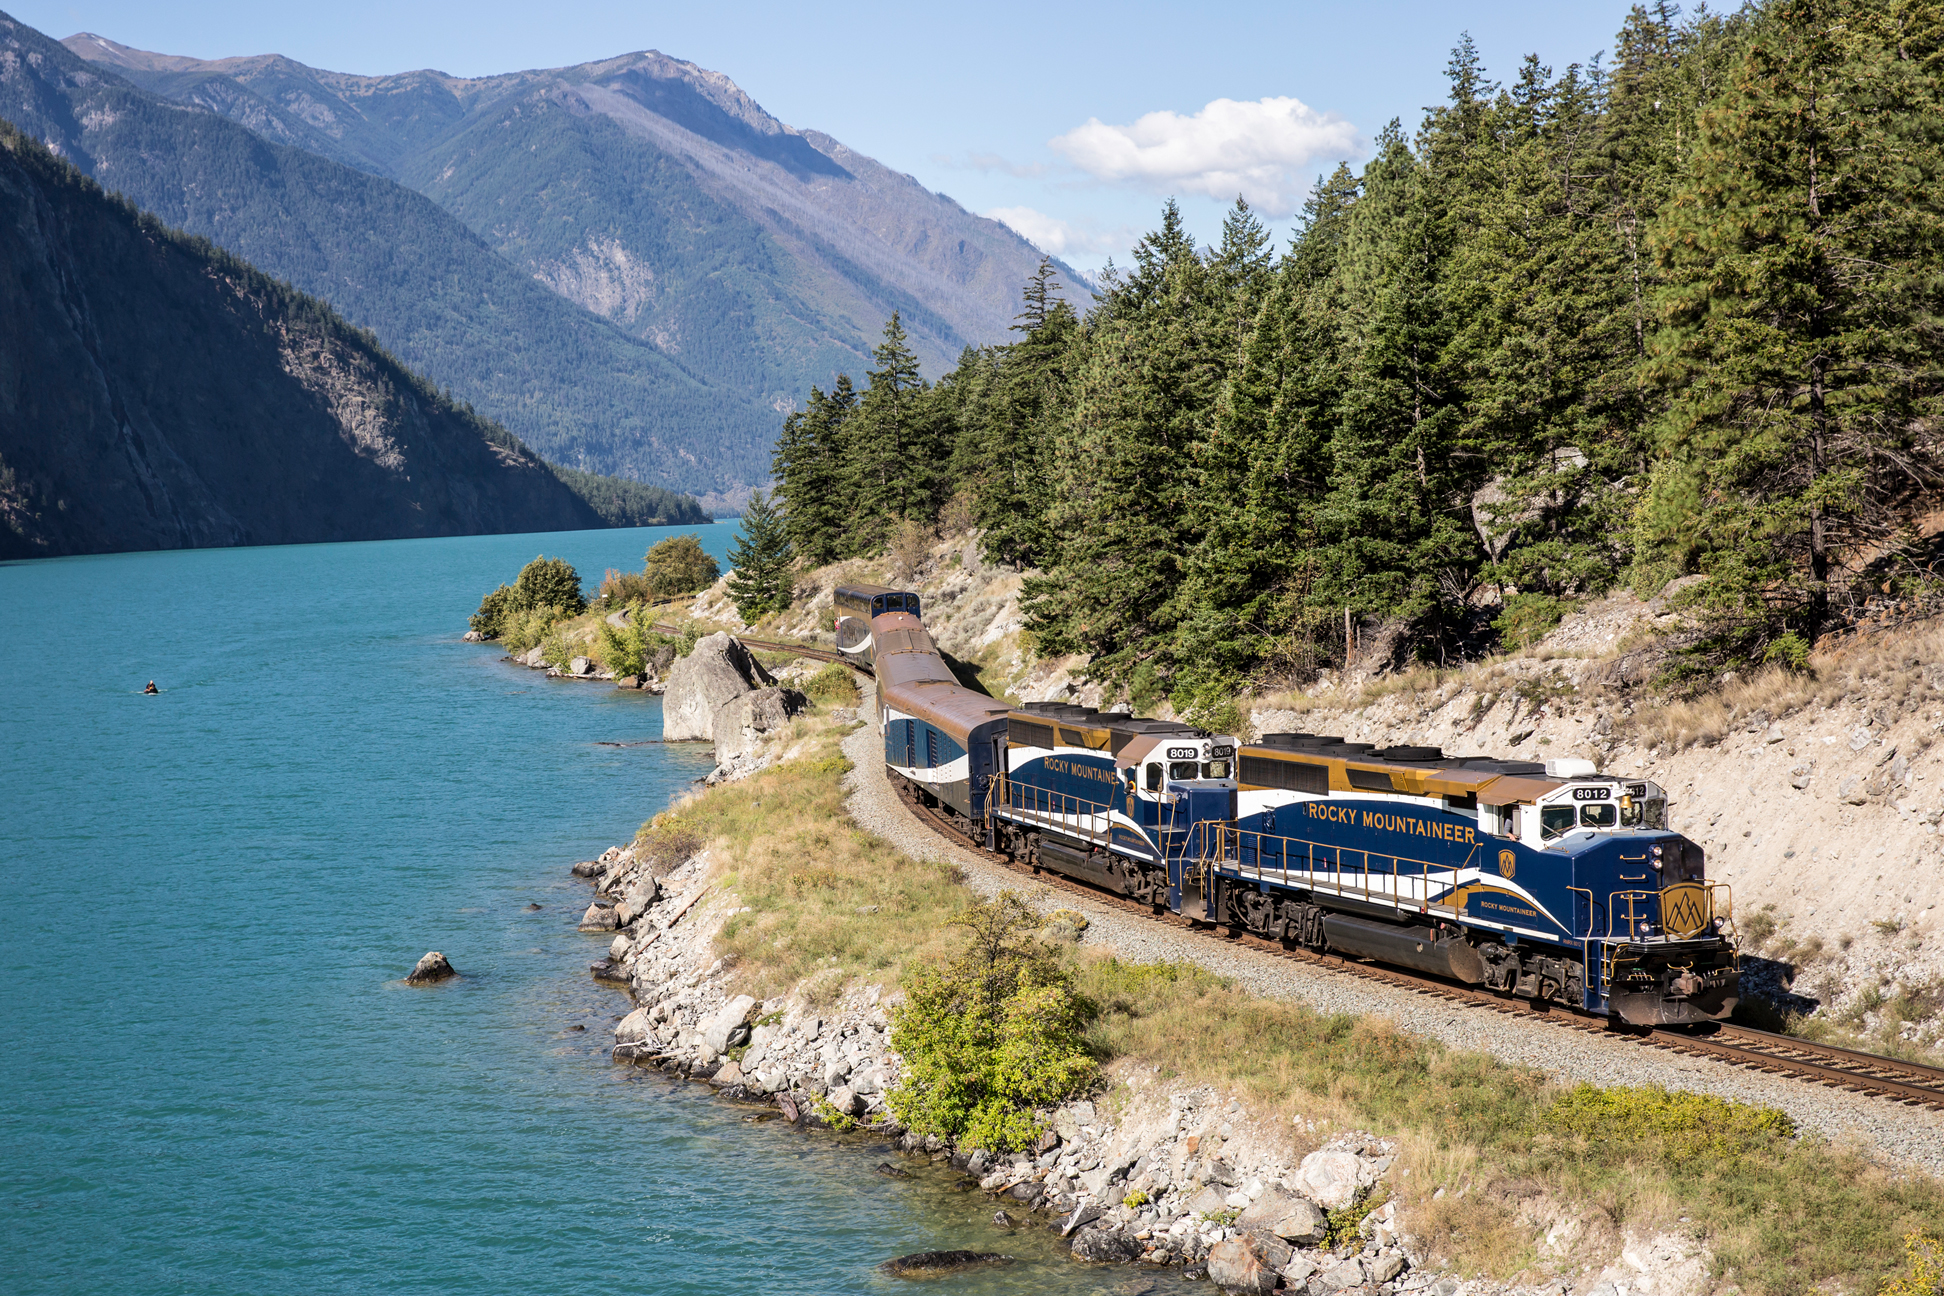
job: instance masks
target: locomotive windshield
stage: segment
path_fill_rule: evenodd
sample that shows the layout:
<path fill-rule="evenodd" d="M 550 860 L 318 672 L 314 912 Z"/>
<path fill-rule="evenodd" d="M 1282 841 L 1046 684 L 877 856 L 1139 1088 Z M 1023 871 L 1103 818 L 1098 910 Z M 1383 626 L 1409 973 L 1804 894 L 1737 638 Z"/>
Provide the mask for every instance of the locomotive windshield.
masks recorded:
<path fill-rule="evenodd" d="M 1580 826 L 1588 828 L 1611 828 L 1616 826 L 1618 818 L 1617 806 L 1610 802 L 1584 805 L 1580 807 Z"/>
<path fill-rule="evenodd" d="M 1204 762 L 1202 778 L 1215 780 L 1230 778 L 1230 762 L 1226 760 Z"/>
<path fill-rule="evenodd" d="M 1557 805 L 1541 807 L 1541 835 L 1543 839 L 1551 839 L 1573 830 L 1576 820 L 1576 808 L 1572 805 Z"/>
<path fill-rule="evenodd" d="M 1168 778 L 1179 781 L 1197 779 L 1200 775 L 1200 767 L 1196 761 L 1178 761 L 1169 763 L 1168 770 Z"/>

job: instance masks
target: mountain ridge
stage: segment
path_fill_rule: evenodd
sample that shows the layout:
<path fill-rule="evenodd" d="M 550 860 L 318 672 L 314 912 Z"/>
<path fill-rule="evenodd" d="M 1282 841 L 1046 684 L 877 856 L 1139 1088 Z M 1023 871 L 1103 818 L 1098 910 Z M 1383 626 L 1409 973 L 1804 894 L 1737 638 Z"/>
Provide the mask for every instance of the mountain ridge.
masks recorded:
<path fill-rule="evenodd" d="M 770 114 L 728 76 L 651 49 L 558 68 L 463 78 L 427 69 L 382 76 L 332 72 L 272 54 L 203 60 L 134 49 L 93 33 L 78 33 L 63 45 L 163 97 L 204 107 L 345 163 L 398 180 L 441 203 L 495 250 L 570 300 L 660 348 L 706 381 L 741 390 L 777 414 L 791 407 L 805 386 L 865 366 L 885 316 L 900 311 L 927 371 L 947 371 L 965 346 L 1003 341 L 1017 313 L 1017 291 L 1043 255 L 1023 237 L 818 131 L 793 127 Z M 775 359 L 760 364 L 709 337 L 721 318 L 733 319 Z M 674 159 L 687 176 L 657 173 L 658 202 L 621 183 L 656 165 L 650 154 Z M 716 234 L 709 248 L 682 247 L 667 230 L 695 212 Z M 1083 292 L 1085 280 L 1060 264 L 1071 285 Z M 538 156 L 549 165 L 514 167 Z M 710 274 L 687 272 L 702 260 Z"/>
<path fill-rule="evenodd" d="M 206 240 L 171 230 L 5 122 L 0 124 L 0 534 L 0 559 L 150 549 L 375 539 L 597 527 L 604 524 L 595 507 L 510 434 L 442 396 L 325 305 L 269 278 Z M 620 497 L 609 508 L 643 502 Z"/>

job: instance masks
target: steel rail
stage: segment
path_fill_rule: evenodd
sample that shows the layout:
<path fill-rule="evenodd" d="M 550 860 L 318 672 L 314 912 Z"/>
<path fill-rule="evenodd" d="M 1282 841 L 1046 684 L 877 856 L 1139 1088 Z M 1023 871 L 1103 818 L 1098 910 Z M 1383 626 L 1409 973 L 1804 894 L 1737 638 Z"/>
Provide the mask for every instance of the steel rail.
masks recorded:
<path fill-rule="evenodd" d="M 939 835 L 997 865 L 1034 878 L 1038 883 L 1168 925 L 1207 933 L 1212 939 L 1417 993 L 1606 1036 L 1620 1042 L 1709 1059 L 1750 1070 L 1778 1074 L 1909 1105 L 1944 1110 L 1944 1069 L 1726 1024 L 1707 1034 L 1633 1028 L 1564 1005 L 1535 1002 L 1448 982 L 1438 978 L 1283 944 L 1229 926 L 1188 919 L 985 848 L 937 810 L 924 804 L 914 788 L 898 779 L 893 786 L 912 813 Z"/>
<path fill-rule="evenodd" d="M 1462 985 L 1429 976 L 1272 941 L 1232 927 L 1186 918 L 986 848 L 933 807 L 925 805 L 914 786 L 894 777 L 893 788 L 915 817 L 941 836 L 999 866 L 1048 885 L 1166 925 L 1207 933 L 1211 938 L 1323 969 L 1515 1016 L 1525 1017 L 1666 1051 L 1713 1060 L 1746 1069 L 1782 1075 L 1913 1106 L 1944 1110 L 1944 1069 L 1721 1022 L 1709 1034 L 1634 1028 L 1564 1005 L 1537 1002 Z M 782 641 L 739 638 L 746 646 L 842 663 L 869 676 L 872 668 L 839 652 Z M 666 632 L 680 632 L 658 623 L 651 628 Z"/>

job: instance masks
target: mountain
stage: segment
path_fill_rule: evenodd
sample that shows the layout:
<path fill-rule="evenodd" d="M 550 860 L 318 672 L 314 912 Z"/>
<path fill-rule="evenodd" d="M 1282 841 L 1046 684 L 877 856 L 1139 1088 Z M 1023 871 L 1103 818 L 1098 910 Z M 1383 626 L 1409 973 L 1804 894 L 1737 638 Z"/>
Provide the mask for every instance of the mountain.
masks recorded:
<path fill-rule="evenodd" d="M 101 187 L 13 127 L 0 122 L 0 559 L 147 549 L 589 528 L 603 523 L 596 509 L 510 434 L 442 396 L 328 308 L 199 238 L 174 231 Z"/>
<path fill-rule="evenodd" d="M 67 49 L 159 96 L 220 114 L 268 138 L 404 184 L 438 202 L 496 252 L 551 289 L 661 351 L 716 388 L 752 399 L 771 411 L 765 448 L 778 419 L 813 382 L 826 385 L 840 369 L 860 376 L 888 314 L 899 310 L 924 366 L 934 377 L 949 369 L 965 346 L 1004 341 L 1040 253 L 1017 234 L 818 132 L 797 130 L 773 118 L 726 76 L 652 51 L 569 67 L 470 79 L 425 70 L 372 78 L 319 70 L 276 55 L 208 60 L 141 52 L 86 32 L 67 39 Z"/>
<path fill-rule="evenodd" d="M 0 14 L 0 115 L 165 223 L 208 238 L 261 269 L 327 301 L 355 324 L 371 329 L 403 362 L 516 432 L 552 460 L 683 489 L 707 489 L 722 482 L 760 480 L 778 421 L 774 409 L 703 383 L 657 347 L 570 303 L 502 257 L 436 203 L 392 181 L 262 137 L 221 116 L 160 98 L 80 59 L 58 43 Z"/>

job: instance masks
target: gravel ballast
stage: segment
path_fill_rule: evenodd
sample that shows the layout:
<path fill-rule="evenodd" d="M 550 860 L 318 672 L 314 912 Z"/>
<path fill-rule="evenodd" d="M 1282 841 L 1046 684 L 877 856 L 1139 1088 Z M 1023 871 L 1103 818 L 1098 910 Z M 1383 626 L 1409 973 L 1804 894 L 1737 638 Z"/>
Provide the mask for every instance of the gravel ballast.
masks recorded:
<path fill-rule="evenodd" d="M 1665 1052 L 1631 1041 L 1421 994 L 1232 945 L 1060 890 L 1058 904 L 1079 910 L 1091 921 L 1083 940 L 1134 962 L 1191 961 L 1261 996 L 1300 1001 L 1320 1012 L 1382 1016 L 1402 1030 L 1439 1039 L 1453 1048 L 1482 1052 L 1566 1082 L 1589 1081 L 1603 1086 L 1655 1084 L 1776 1107 L 1788 1113 L 1801 1128 L 1935 1174 L 1944 1173 L 1944 1113 L 1896 1105 L 1889 1101 Z M 961 868 L 970 887 L 984 895 L 1031 885 L 1027 879 L 939 836 L 900 802 L 884 770 L 881 737 L 868 725 L 846 740 L 843 748 L 855 765 L 848 808 L 859 825 L 915 858 L 947 861 Z M 875 700 L 866 681 L 862 714 L 876 714 Z"/>

